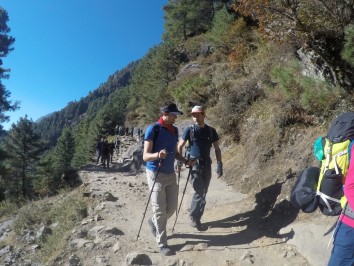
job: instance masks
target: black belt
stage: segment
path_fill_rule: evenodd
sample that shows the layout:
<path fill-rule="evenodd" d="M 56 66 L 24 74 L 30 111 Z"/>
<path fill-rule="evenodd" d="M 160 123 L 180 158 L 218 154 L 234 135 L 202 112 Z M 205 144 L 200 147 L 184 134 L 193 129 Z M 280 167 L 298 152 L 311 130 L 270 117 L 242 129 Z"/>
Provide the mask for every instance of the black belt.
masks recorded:
<path fill-rule="evenodd" d="M 211 162 L 211 158 L 210 157 L 208 158 L 204 158 L 200 157 L 199 159 L 198 157 L 198 163 L 201 164 L 206 164 Z"/>

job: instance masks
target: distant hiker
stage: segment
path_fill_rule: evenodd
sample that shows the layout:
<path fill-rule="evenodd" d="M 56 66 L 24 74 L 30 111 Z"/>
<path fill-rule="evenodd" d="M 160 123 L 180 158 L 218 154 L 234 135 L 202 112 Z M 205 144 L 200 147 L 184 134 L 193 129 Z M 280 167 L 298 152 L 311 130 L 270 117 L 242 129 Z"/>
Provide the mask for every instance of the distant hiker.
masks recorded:
<path fill-rule="evenodd" d="M 173 102 L 167 102 L 160 108 L 161 115 L 157 123 L 149 126 L 146 130 L 145 136 L 143 156 L 143 160 L 147 162 L 146 167 L 147 179 L 150 191 L 152 191 L 151 200 L 153 214 L 152 218 L 148 219 L 148 223 L 152 232 L 156 239 L 161 253 L 167 256 L 175 254 L 167 244 L 167 233 L 166 229 L 167 221 L 175 212 L 177 207 L 178 193 L 178 186 L 176 180 L 176 175 L 174 169 L 174 164 L 175 158 L 182 161 L 184 163 L 189 164 L 190 162 L 181 155 L 177 150 L 178 136 L 178 132 L 177 128 L 173 126 L 178 115 L 183 114 Z"/>
<path fill-rule="evenodd" d="M 111 163 L 113 163 L 113 157 L 115 146 L 114 142 L 112 141 L 113 142 L 109 142 L 109 158 Z"/>
<path fill-rule="evenodd" d="M 120 145 L 120 141 L 118 136 L 117 136 L 114 143 L 114 148 L 116 152 L 117 157 L 118 159 Z"/>
<path fill-rule="evenodd" d="M 117 135 L 122 136 L 123 134 L 123 127 L 121 126 L 119 126 L 119 134 Z"/>
<path fill-rule="evenodd" d="M 125 135 L 128 136 L 129 134 L 129 127 L 126 127 L 125 130 Z"/>
<path fill-rule="evenodd" d="M 141 140 L 141 135 L 142 133 L 140 128 L 138 128 L 137 131 L 137 139 L 140 140 Z"/>
<path fill-rule="evenodd" d="M 109 168 L 110 156 L 109 144 L 107 140 L 108 139 L 105 139 L 102 147 L 102 164 L 104 168 Z"/>
<path fill-rule="evenodd" d="M 131 137 L 134 137 L 134 127 L 131 127 L 130 134 Z"/>
<path fill-rule="evenodd" d="M 96 164 L 98 165 L 100 162 L 100 158 L 103 159 L 101 158 L 102 154 L 102 150 L 104 142 L 104 138 L 102 137 L 100 141 L 97 143 L 96 148 L 97 160 Z"/>
<path fill-rule="evenodd" d="M 216 130 L 205 123 L 205 112 L 202 106 L 194 106 L 190 114 L 192 114 L 194 125 L 186 128 L 178 145 L 178 152 L 181 153 L 183 148 L 188 140 L 189 144 L 188 150 L 190 158 L 197 158 L 197 163 L 193 166 L 191 174 L 191 180 L 193 185 L 194 191 L 189 214 L 190 222 L 189 220 L 190 225 L 200 231 L 207 230 L 201 223 L 201 218 L 204 212 L 206 201 L 206 196 L 211 178 L 211 164 L 210 151 L 212 146 L 214 146 L 215 154 L 217 162 L 217 175 L 219 179 L 223 174 L 223 169 L 220 146 L 218 142 L 219 138 Z"/>
<path fill-rule="evenodd" d="M 119 135 L 119 125 L 117 124 L 115 128 L 115 131 L 116 135 Z"/>
<path fill-rule="evenodd" d="M 145 133 L 141 128 L 140 133 L 140 141 L 142 139 L 143 141 Z"/>
<path fill-rule="evenodd" d="M 346 178 L 344 189 L 344 195 L 346 196 L 347 202 L 342 213 L 339 218 L 334 235 L 334 245 L 332 249 L 331 256 L 329 261 L 328 266 L 349 265 L 354 265 L 354 158 L 353 154 L 354 150 L 354 146 L 352 146 L 350 153 L 351 153 L 349 167 Z"/>

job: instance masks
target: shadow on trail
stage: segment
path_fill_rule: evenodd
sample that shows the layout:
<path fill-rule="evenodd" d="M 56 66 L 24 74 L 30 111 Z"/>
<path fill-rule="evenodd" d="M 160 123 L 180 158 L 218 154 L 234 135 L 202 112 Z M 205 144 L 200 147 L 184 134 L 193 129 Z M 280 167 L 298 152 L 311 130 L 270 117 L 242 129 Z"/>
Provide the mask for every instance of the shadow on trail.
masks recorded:
<path fill-rule="evenodd" d="M 195 240 L 187 240 L 185 244 L 176 245 L 175 247 L 178 251 L 187 244 L 195 245 L 202 242 L 207 243 L 209 247 L 216 246 L 231 246 L 236 245 L 249 244 L 255 240 L 264 237 L 282 239 L 286 242 L 288 240 L 293 238 L 294 234 L 292 230 L 288 233 L 284 234 L 279 234 L 280 229 L 284 228 L 293 222 L 296 218 L 300 210 L 295 209 L 290 203 L 291 202 L 285 200 L 275 205 L 276 200 L 281 191 L 281 188 L 284 182 L 280 183 L 276 183 L 263 189 L 255 195 L 256 201 L 256 205 L 254 209 L 245 213 L 238 214 L 224 219 L 206 223 L 204 224 L 210 228 L 231 228 L 221 235 L 214 235 L 205 233 L 187 234 L 174 234 L 171 238 L 176 238 L 197 239 Z M 237 227 L 245 227 L 245 229 L 234 233 L 233 231 L 237 230 Z"/>

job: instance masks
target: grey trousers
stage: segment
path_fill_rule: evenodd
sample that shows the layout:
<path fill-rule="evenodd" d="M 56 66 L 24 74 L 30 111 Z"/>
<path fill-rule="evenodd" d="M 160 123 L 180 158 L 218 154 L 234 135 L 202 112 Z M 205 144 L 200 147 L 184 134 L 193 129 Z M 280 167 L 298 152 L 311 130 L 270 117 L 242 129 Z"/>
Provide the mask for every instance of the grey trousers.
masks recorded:
<path fill-rule="evenodd" d="M 197 162 L 199 163 L 192 168 L 191 176 L 191 180 L 194 190 L 194 192 L 191 203 L 190 214 L 191 219 L 196 221 L 200 221 L 205 209 L 206 201 L 206 196 L 210 182 L 211 178 L 211 164 L 210 160 L 203 163 Z"/>
<path fill-rule="evenodd" d="M 166 231 L 167 221 L 175 212 L 177 208 L 178 196 L 178 192 L 179 188 L 176 182 L 176 176 L 175 172 L 167 174 L 160 172 L 158 176 L 154 187 L 151 196 L 151 200 L 153 215 L 152 220 L 156 228 L 156 240 L 159 247 L 166 246 L 167 244 L 167 233 Z M 146 169 L 148 183 L 150 191 L 153 185 L 156 176 L 156 172 Z"/>

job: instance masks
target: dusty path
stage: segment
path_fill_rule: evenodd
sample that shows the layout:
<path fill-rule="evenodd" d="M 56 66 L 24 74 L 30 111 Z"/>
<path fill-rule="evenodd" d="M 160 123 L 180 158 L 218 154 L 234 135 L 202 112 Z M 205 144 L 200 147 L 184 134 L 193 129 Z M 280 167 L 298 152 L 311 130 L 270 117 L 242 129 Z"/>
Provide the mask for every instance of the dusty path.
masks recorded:
<path fill-rule="evenodd" d="M 118 199 L 114 201 L 96 201 L 97 206 L 93 208 L 90 217 L 100 216 L 101 219 L 91 219 L 83 224 L 84 229 L 89 231 L 114 227 L 123 233 L 113 236 L 96 235 L 94 240 L 95 248 L 85 245 L 75 253 L 81 258 L 85 265 L 126 265 L 127 255 L 133 252 L 146 254 L 150 261 L 149 265 L 198 265 L 208 266 L 231 265 L 311 265 L 315 266 L 326 265 L 330 251 L 326 247 L 330 236 L 323 237 L 323 233 L 332 225 L 335 220 L 318 214 L 311 214 L 313 218 L 311 222 L 301 223 L 305 216 L 301 214 L 289 214 L 289 221 L 279 221 L 278 217 L 258 209 L 254 195 L 244 195 L 234 190 L 220 179 L 212 178 L 211 184 L 207 197 L 207 205 L 203 221 L 209 228 L 206 232 L 199 232 L 189 226 L 187 217 L 188 209 L 192 193 L 192 186 L 188 184 L 186 193 L 173 235 L 171 231 L 176 216 L 169 219 L 168 226 L 169 244 L 176 252 L 176 256 L 166 257 L 158 253 L 156 243 L 149 230 L 146 219 L 151 216 L 151 209 L 149 205 L 138 241 L 137 235 L 147 200 L 148 190 L 144 172 L 134 173 L 122 173 L 113 169 L 105 172 L 101 169 L 92 170 L 81 173 L 87 185 L 86 189 L 98 194 L 109 192 Z M 180 196 L 184 188 L 187 174 L 187 170 L 183 170 L 181 175 L 180 186 Z"/>

